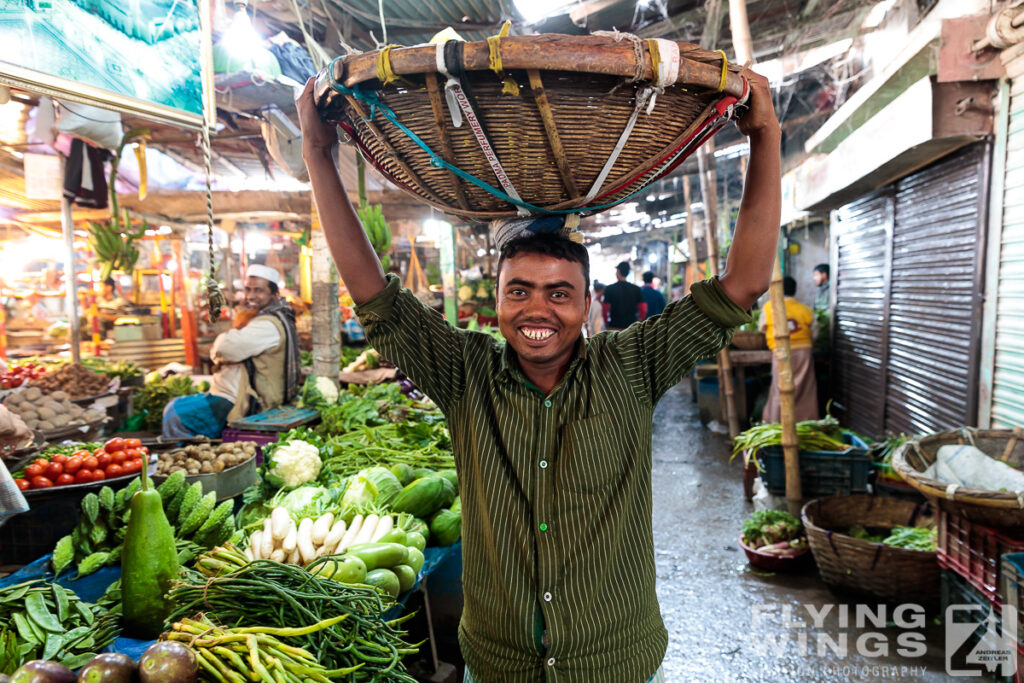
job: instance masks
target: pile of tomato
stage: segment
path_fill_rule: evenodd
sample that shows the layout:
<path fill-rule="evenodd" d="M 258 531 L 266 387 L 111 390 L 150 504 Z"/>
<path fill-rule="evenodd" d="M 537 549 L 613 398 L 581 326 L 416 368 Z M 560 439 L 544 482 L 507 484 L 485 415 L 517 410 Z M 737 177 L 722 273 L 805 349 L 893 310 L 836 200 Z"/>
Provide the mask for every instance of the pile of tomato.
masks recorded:
<path fill-rule="evenodd" d="M 148 461 L 149 450 L 139 439 L 114 437 L 93 451 L 79 449 L 70 455 L 58 454 L 48 459 L 40 457 L 25 468 L 21 476 L 13 479 L 20 490 L 34 490 L 74 484 L 90 483 L 139 473 Z"/>
<path fill-rule="evenodd" d="M 11 366 L 4 370 L 0 371 L 0 389 L 8 389 L 20 387 L 32 380 L 43 376 L 46 372 L 46 368 L 30 362 Z"/>

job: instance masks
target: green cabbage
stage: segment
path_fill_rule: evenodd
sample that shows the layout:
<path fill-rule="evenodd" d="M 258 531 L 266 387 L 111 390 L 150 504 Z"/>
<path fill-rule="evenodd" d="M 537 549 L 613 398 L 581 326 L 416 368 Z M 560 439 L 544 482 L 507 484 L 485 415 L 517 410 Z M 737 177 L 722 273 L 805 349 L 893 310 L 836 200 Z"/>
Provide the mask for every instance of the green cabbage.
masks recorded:
<path fill-rule="evenodd" d="M 330 490 L 317 486 L 301 486 L 282 496 L 280 493 L 274 498 L 271 507 L 283 507 L 296 519 L 301 519 L 307 517 L 317 518 L 328 508 L 332 506 L 333 500 Z"/>
<path fill-rule="evenodd" d="M 389 504 L 402 490 L 402 486 L 398 478 L 389 469 L 377 466 L 359 472 L 373 483 L 377 491 L 377 495 L 374 502 L 378 505 L 385 506 Z"/>

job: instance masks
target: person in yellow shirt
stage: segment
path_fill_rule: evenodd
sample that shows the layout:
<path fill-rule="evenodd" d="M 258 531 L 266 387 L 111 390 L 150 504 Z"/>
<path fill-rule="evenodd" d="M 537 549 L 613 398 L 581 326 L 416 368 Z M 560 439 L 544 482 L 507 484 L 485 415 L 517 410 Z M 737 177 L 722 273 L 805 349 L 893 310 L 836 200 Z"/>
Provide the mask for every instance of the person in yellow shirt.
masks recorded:
<path fill-rule="evenodd" d="M 786 314 L 790 336 L 791 359 L 794 387 L 795 421 L 819 419 L 816 380 L 813 355 L 813 341 L 817 333 L 817 324 L 813 311 L 795 298 L 797 283 L 791 276 L 785 276 L 783 283 Z M 778 365 L 773 353 L 772 362 L 772 383 L 768 399 L 762 414 L 762 420 L 767 423 L 778 423 L 781 419 L 780 396 L 778 386 Z M 759 325 L 765 332 L 769 349 L 775 349 L 774 330 L 771 305 L 765 305 Z"/>

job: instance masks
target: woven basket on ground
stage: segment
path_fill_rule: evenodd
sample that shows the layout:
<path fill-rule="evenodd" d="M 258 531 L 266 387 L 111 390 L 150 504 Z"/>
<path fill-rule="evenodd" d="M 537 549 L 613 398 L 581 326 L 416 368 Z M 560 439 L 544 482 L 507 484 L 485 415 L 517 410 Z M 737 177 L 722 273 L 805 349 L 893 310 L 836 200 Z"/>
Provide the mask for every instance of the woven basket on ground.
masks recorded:
<path fill-rule="evenodd" d="M 937 602 L 940 589 L 940 569 L 935 551 L 910 550 L 854 538 L 845 534 L 850 527 L 861 525 L 868 528 L 891 528 L 895 526 L 935 526 L 935 520 L 928 504 L 868 495 L 850 495 L 812 500 L 804 506 L 801 517 L 807 532 L 809 544 L 823 581 L 830 586 L 876 597 L 886 601 L 927 605 Z"/>
<path fill-rule="evenodd" d="M 315 97 L 322 116 L 338 121 L 369 161 L 398 186 L 440 210 L 479 221 L 532 213 L 598 211 L 629 198 L 676 166 L 730 119 L 735 105 L 744 103 L 749 87 L 738 65 L 728 64 L 723 55 L 686 43 L 643 41 L 627 34 L 578 36 L 548 34 L 502 37 L 488 41 L 391 48 L 339 58 L 317 76 Z M 673 53 L 678 46 L 678 72 L 667 66 L 666 49 Z M 673 82 L 655 91 L 655 80 L 674 78 Z M 523 204 L 509 200 L 511 187 Z M 648 113 L 649 96 L 655 95 L 653 110 Z"/>
<path fill-rule="evenodd" d="M 743 350 L 762 350 L 767 349 L 766 337 L 763 332 L 747 330 L 740 330 L 733 333 L 732 344 L 737 348 Z"/>
<path fill-rule="evenodd" d="M 935 461 L 939 447 L 949 444 L 972 444 L 988 455 L 1017 468 L 1024 467 L 1024 429 L 1018 427 L 1012 430 L 985 430 L 965 429 L 936 433 L 905 442 L 893 455 L 892 466 L 901 477 L 935 504 L 948 511 L 980 524 L 999 527 L 1013 527 L 1024 525 L 1024 496 L 1015 492 L 987 490 L 951 486 L 935 478 L 927 476 L 923 473 Z"/>

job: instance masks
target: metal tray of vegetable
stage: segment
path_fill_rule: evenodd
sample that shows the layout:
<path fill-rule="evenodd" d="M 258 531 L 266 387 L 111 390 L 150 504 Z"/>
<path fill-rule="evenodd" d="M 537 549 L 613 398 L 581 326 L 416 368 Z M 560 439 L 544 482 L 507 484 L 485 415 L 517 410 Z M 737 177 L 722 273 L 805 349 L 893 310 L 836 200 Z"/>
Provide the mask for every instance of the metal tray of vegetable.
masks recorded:
<path fill-rule="evenodd" d="M 803 526 L 797 518 L 787 512 L 775 510 L 760 510 L 753 513 L 742 525 L 739 542 L 752 566 L 769 571 L 795 571 L 808 567 L 811 559 L 808 542 Z"/>
<path fill-rule="evenodd" d="M 162 453 L 158 456 L 156 470 L 152 478 L 155 483 L 159 484 L 176 471 L 185 471 L 187 483 L 200 482 L 204 493 L 214 492 L 218 501 L 236 496 L 246 488 L 258 482 L 256 455 L 258 451 L 257 443 L 249 441 L 239 441 L 226 443 L 207 442 L 194 444 Z"/>
<path fill-rule="evenodd" d="M 16 485 L 30 499 L 43 499 L 67 491 L 91 490 L 107 484 L 117 486 L 117 482 L 126 481 L 135 476 L 150 459 L 149 449 L 137 439 L 125 439 L 116 436 L 102 444 L 89 442 L 50 446 L 42 450 L 30 464 L 12 474 Z"/>

